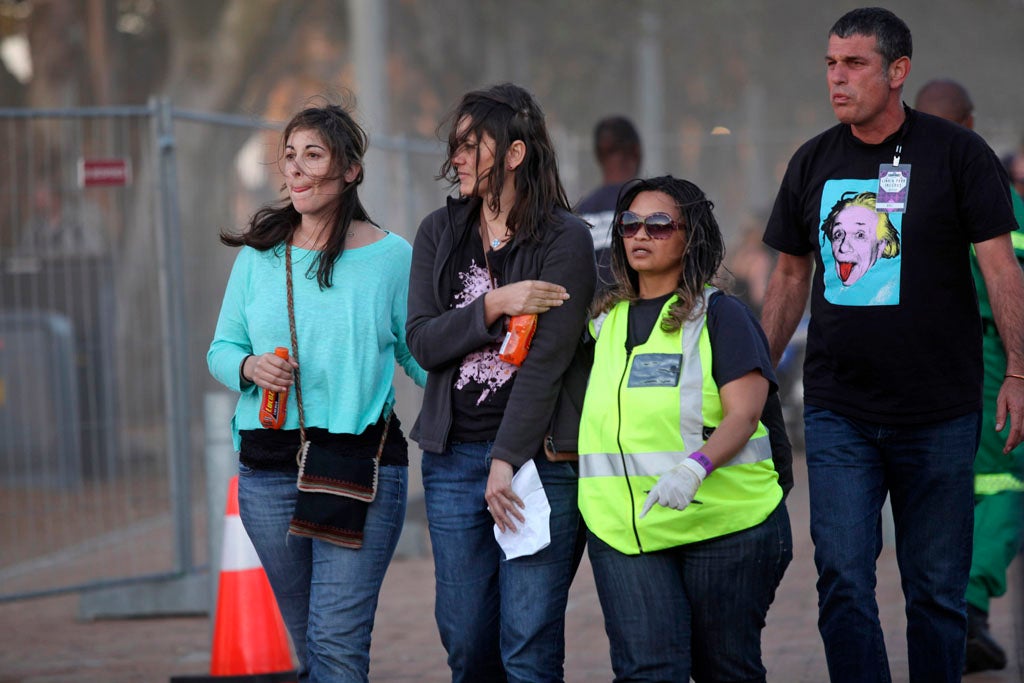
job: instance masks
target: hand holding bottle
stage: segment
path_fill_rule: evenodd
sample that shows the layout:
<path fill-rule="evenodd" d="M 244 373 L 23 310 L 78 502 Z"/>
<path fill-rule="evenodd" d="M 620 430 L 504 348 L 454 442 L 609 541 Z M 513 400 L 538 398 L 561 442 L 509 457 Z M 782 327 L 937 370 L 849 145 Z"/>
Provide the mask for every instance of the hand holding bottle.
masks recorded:
<path fill-rule="evenodd" d="M 485 322 L 490 326 L 503 315 L 512 316 L 542 313 L 559 306 L 569 299 L 569 295 L 564 286 L 538 280 L 523 280 L 499 287 L 488 292 L 484 295 L 485 309 Z"/>
<path fill-rule="evenodd" d="M 279 429 L 285 424 L 288 388 L 292 382 L 290 370 L 292 366 L 289 356 L 289 349 L 285 347 L 277 347 L 273 354 L 263 354 L 271 357 L 263 367 L 270 367 L 272 372 L 279 371 L 282 360 L 289 369 L 289 376 L 286 386 L 282 389 L 275 389 L 268 387 L 264 387 L 261 396 L 259 414 L 259 419 L 262 426 L 268 429 Z M 255 362 L 256 369 L 261 367 L 260 360 L 264 358 L 260 355 Z M 243 378 L 245 378 L 244 367 L 249 360 L 248 357 L 243 363 Z"/>
<path fill-rule="evenodd" d="M 509 319 L 506 336 L 499 350 L 499 359 L 519 367 L 527 356 L 537 324 L 537 314 L 526 314 L 514 316 Z"/>
<path fill-rule="evenodd" d="M 298 368 L 298 363 L 288 356 L 288 348 L 278 347 L 284 349 L 284 356 L 279 356 L 272 352 L 249 356 L 242 365 L 242 378 L 262 388 L 272 391 L 287 391 L 293 383 L 293 371 Z"/>

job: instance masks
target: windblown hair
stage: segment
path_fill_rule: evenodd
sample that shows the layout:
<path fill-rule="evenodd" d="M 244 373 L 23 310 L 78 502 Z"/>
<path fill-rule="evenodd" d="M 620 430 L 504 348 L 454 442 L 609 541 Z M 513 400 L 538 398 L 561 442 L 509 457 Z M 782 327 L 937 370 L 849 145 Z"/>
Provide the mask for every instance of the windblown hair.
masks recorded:
<path fill-rule="evenodd" d="M 690 181 L 669 176 L 635 180 L 625 184 L 620 191 L 616 206 L 616 225 L 622 212 L 628 210 L 636 196 L 643 192 L 660 192 L 671 198 L 678 209 L 685 233 L 686 243 L 682 257 L 682 266 L 675 294 L 678 298 L 661 322 L 661 329 L 667 332 L 678 331 L 685 321 L 695 319 L 704 313 L 704 288 L 715 280 L 724 258 L 725 246 L 721 231 L 713 213 L 714 206 L 701 189 Z M 629 265 L 623 238 L 617 230 L 612 230 L 611 266 L 615 282 L 612 288 L 599 297 L 594 308 L 595 315 L 607 311 L 616 303 L 623 300 L 634 301 L 639 298 L 639 274 Z"/>
<path fill-rule="evenodd" d="M 913 49 L 911 32 L 906 23 L 889 10 L 877 7 L 868 7 L 853 10 L 843 15 L 831 28 L 828 35 L 840 38 L 848 38 L 854 35 L 871 36 L 876 38 L 877 50 L 883 59 L 886 70 L 893 61 L 904 56 L 911 58 Z"/>
<path fill-rule="evenodd" d="M 508 210 L 507 227 L 517 239 L 539 239 L 540 226 L 546 221 L 552 219 L 556 208 L 571 209 L 559 176 L 555 151 L 547 131 L 542 110 L 529 92 L 516 84 L 506 83 L 467 93 L 441 124 L 438 132 L 448 128 L 448 154 L 436 178 L 448 181 L 453 188 L 459 185 L 458 174 L 451 160 L 471 137 L 481 145 L 486 134 L 495 140 L 494 165 L 480 177 L 479 172 L 473 196 L 479 196 L 478 188 L 486 181 L 487 196 L 483 198 L 491 212 L 501 212 L 500 188 L 504 185 L 506 173 L 513 173 L 515 198 Z M 524 161 L 513 171 L 506 170 L 505 156 L 514 141 L 523 141 L 526 149 Z M 465 120 L 468 124 L 460 132 L 459 125 Z M 477 164 L 480 158 L 477 146 Z"/>
<path fill-rule="evenodd" d="M 334 266 L 344 250 L 346 236 L 353 220 L 372 222 L 358 195 L 357 188 L 364 178 L 362 164 L 368 145 L 368 136 L 354 120 L 348 107 L 331 104 L 306 108 L 294 115 L 285 128 L 281 137 L 278 163 L 283 164 L 285 147 L 292 134 L 297 131 L 310 131 L 316 133 L 329 153 L 332 166 L 326 175 L 313 179 L 320 182 L 340 179 L 353 164 L 361 166 L 358 175 L 351 183 L 344 183 L 328 219 L 328 238 L 323 248 L 309 266 L 307 277 L 312 278 L 315 268 L 315 276 L 321 289 L 332 286 Z M 300 224 L 302 216 L 294 207 L 289 198 L 261 208 L 252 216 L 246 229 L 240 234 L 221 232 L 221 242 L 231 247 L 250 246 L 261 251 L 273 249 L 290 240 Z"/>

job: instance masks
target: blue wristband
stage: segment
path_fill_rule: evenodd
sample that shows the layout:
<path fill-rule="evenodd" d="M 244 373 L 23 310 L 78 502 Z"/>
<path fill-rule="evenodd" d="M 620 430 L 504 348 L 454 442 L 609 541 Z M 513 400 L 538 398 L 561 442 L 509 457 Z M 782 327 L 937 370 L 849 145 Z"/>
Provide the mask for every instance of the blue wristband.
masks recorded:
<path fill-rule="evenodd" d="M 703 467 L 707 474 L 709 474 L 714 470 L 714 466 L 708 457 L 703 453 L 699 451 L 695 451 L 688 456 L 689 458 L 694 460 Z"/>

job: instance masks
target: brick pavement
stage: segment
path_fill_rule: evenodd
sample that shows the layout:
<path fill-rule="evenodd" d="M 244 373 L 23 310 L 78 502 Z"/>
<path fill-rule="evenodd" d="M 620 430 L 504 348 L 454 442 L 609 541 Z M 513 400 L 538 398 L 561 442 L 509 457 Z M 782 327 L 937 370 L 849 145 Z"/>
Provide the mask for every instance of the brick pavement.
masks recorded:
<path fill-rule="evenodd" d="M 172 675 L 201 674 L 209 669 L 210 622 L 205 617 L 83 623 L 75 621 L 76 597 L 65 596 L 0 605 L 0 683 L 67 683 L 165 681 Z M 395 560 L 384 583 L 374 636 L 371 679 L 378 682 L 448 681 L 444 655 L 433 622 L 433 569 L 428 557 Z M 827 679 L 821 645 L 817 635 L 813 564 L 807 528 L 807 505 L 803 461 L 797 459 L 797 484 L 789 503 L 794 529 L 795 556 L 770 612 L 764 636 L 764 657 L 770 680 L 785 683 L 819 683 Z M 567 619 L 566 680 L 571 683 L 612 680 L 606 637 L 589 567 L 585 562 L 571 591 Z M 879 563 L 879 599 L 894 681 L 907 681 L 903 607 L 893 551 L 886 547 Z M 969 683 L 1006 683 L 1024 680 L 1022 620 L 1014 614 L 1012 604 L 1023 592 L 1015 587 L 1014 594 L 993 603 L 992 631 L 1011 653 L 1011 665 L 1006 671 L 973 675 L 964 679 Z M 1015 565 L 1013 586 L 1022 585 L 1021 571 Z"/>

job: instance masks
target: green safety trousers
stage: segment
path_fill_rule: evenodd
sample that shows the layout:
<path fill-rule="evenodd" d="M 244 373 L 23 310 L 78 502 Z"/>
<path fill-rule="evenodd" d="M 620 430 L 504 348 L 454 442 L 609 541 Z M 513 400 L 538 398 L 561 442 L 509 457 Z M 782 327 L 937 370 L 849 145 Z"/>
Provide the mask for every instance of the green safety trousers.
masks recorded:
<path fill-rule="evenodd" d="M 988 323 L 983 340 L 984 364 L 983 417 L 981 438 L 975 462 L 975 513 L 972 561 L 966 597 L 969 604 L 988 613 L 990 598 L 999 597 L 1006 592 L 1006 575 L 1008 567 L 1019 550 L 1024 519 L 1024 445 L 1020 445 L 1007 455 L 1002 452 L 1009 425 L 1000 433 L 994 430 L 997 395 L 1004 380 L 1006 357 L 1001 340 L 995 333 L 994 326 Z"/>

